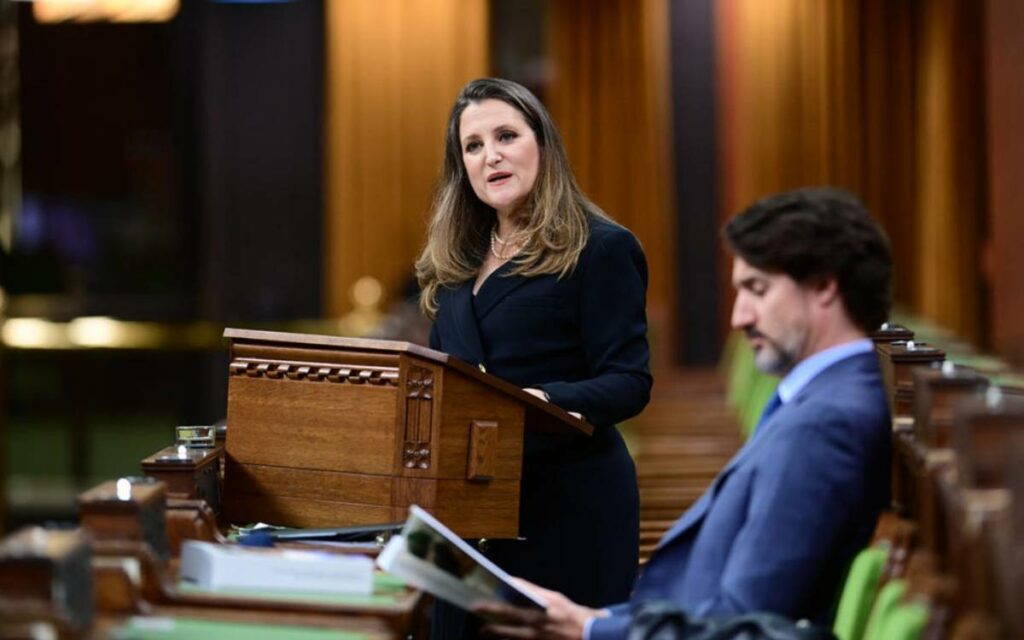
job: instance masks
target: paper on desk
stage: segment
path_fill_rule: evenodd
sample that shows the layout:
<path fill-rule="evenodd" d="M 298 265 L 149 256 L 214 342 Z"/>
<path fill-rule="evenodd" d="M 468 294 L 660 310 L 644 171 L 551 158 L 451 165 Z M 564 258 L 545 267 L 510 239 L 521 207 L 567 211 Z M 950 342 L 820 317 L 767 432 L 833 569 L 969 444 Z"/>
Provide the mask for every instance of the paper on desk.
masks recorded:
<path fill-rule="evenodd" d="M 364 556 L 332 554 L 311 551 L 266 549 L 209 543 L 189 540 L 182 544 L 180 579 L 186 582 L 211 591 L 226 589 L 272 589 L 280 591 L 318 592 L 340 594 L 371 594 L 373 589 L 373 561 Z"/>

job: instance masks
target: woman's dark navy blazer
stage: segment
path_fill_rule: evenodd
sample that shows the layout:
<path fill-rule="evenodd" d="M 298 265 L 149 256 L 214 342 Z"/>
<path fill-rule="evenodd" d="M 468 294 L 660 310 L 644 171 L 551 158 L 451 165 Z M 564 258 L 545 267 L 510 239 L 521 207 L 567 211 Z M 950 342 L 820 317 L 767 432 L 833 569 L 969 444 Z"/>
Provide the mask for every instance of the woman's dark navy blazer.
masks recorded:
<path fill-rule="evenodd" d="M 600 605 L 615 601 L 615 595 L 628 595 L 636 569 L 638 548 L 638 502 L 635 469 L 614 424 L 638 414 L 648 402 L 651 385 L 645 304 L 648 273 L 644 255 L 636 238 L 626 229 L 606 219 L 590 216 L 590 236 L 576 267 L 570 274 L 532 277 L 508 275 L 514 265 L 508 262 L 493 273 L 473 296 L 473 281 L 439 291 L 439 310 L 431 335 L 431 347 L 458 357 L 516 385 L 542 389 L 558 407 L 582 413 L 596 428 L 593 437 L 543 435 L 526 430 L 520 524 L 526 543 L 495 546 L 495 559 L 510 571 L 561 591 L 581 604 Z"/>

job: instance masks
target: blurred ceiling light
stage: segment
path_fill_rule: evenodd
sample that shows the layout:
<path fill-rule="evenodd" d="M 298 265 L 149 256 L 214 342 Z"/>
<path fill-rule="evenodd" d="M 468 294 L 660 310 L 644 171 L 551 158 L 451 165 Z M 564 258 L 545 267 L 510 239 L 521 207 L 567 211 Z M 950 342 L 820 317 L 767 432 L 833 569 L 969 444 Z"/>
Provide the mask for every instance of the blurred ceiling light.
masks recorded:
<path fill-rule="evenodd" d="M 109 317 L 96 316 L 76 318 L 69 323 L 67 334 L 71 345 L 86 347 L 129 348 L 141 348 L 157 346 L 161 341 L 162 333 L 160 326 L 144 323 L 120 321 Z"/>
<path fill-rule="evenodd" d="M 118 22 L 165 22 L 171 20 L 179 10 L 180 0 L 33 0 L 33 15 L 37 22 L 50 23 L 70 21 L 83 22 L 103 21 Z"/>
<path fill-rule="evenodd" d="M 96 347 L 113 346 L 120 343 L 123 338 L 123 329 L 117 321 L 110 317 L 82 317 L 72 320 L 68 326 L 68 337 L 71 343 L 76 345 Z"/>
<path fill-rule="evenodd" d="M 370 276 L 363 276 L 356 281 L 352 287 L 351 292 L 352 299 L 356 307 L 374 307 L 380 304 L 383 294 L 383 288 L 379 280 Z"/>
<path fill-rule="evenodd" d="M 68 343 L 64 325 L 46 320 L 35 318 L 16 318 L 7 320 L 3 324 L 0 333 L 4 343 L 10 347 L 27 348 L 40 348 L 44 349 L 66 347 Z"/>

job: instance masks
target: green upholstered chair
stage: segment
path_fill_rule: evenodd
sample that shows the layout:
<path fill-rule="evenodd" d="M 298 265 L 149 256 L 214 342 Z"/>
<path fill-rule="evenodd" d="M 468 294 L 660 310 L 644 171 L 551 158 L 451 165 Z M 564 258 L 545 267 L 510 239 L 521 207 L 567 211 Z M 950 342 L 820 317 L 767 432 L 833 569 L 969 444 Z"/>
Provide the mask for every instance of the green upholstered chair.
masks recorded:
<path fill-rule="evenodd" d="M 889 554 L 887 549 L 878 547 L 869 547 L 862 550 L 853 561 L 842 591 L 834 624 L 833 631 L 839 640 L 861 640 L 863 636 L 879 586 L 879 581 Z"/>
<path fill-rule="evenodd" d="M 723 355 L 723 368 L 727 381 L 727 399 L 729 404 L 737 413 L 743 434 L 748 437 L 759 419 L 763 408 L 774 392 L 777 382 L 776 378 L 760 372 L 756 367 L 753 352 L 745 342 L 741 333 L 734 331 L 729 336 Z"/>
<path fill-rule="evenodd" d="M 730 406 L 739 411 L 748 395 L 753 378 L 752 374 L 756 369 L 751 349 L 742 343 L 741 333 L 733 331 L 729 335 L 723 355 L 723 367 L 727 384 L 727 400 Z"/>
<path fill-rule="evenodd" d="M 760 419 L 762 411 L 776 390 L 778 379 L 762 373 L 755 368 L 755 377 L 742 418 L 741 427 L 745 436 L 749 438 Z"/>
<path fill-rule="evenodd" d="M 880 590 L 871 611 L 863 636 L 863 640 L 887 640 L 882 633 L 882 629 L 887 623 L 888 619 L 899 606 L 900 602 L 906 591 L 907 585 L 905 580 L 897 579 L 889 582 Z"/>
<path fill-rule="evenodd" d="M 889 640 L 919 640 L 928 621 L 929 615 L 928 607 L 922 603 L 914 602 L 899 605 L 892 610 L 880 628 L 880 637 Z"/>

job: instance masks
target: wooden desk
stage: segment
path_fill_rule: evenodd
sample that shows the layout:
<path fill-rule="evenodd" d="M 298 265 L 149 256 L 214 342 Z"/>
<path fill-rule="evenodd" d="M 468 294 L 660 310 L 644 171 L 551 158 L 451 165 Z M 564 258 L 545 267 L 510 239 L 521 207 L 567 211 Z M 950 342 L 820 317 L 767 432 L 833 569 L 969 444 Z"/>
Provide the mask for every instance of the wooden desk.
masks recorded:
<path fill-rule="evenodd" d="M 92 579 L 96 592 L 96 607 L 99 613 L 123 617 L 158 613 L 177 616 L 205 617 L 209 614 L 273 619 L 287 619 L 299 622 L 403 637 L 418 627 L 424 600 L 421 594 L 382 574 L 377 579 L 375 593 L 371 596 L 298 597 L 288 594 L 267 594 L 207 593 L 178 584 L 177 574 L 181 537 L 173 532 L 183 523 L 190 524 L 204 536 L 213 537 L 215 542 L 225 542 L 211 522 L 207 505 L 201 501 L 174 500 L 176 508 L 166 509 L 166 485 L 150 478 L 106 482 L 82 494 L 79 499 L 82 525 L 90 540 Z M 324 547 L 321 552 L 339 553 L 347 550 Z"/>

